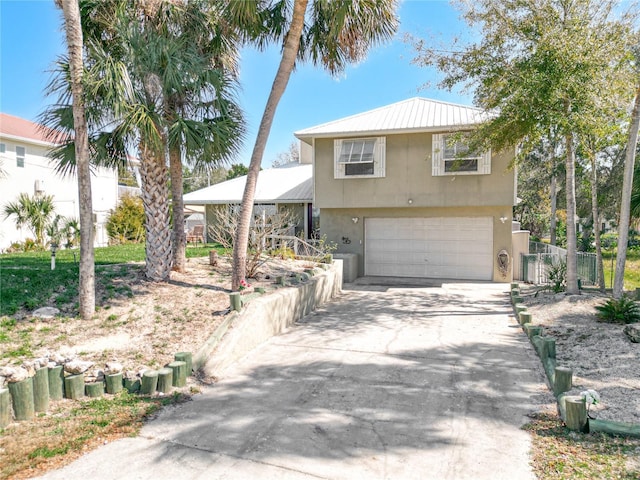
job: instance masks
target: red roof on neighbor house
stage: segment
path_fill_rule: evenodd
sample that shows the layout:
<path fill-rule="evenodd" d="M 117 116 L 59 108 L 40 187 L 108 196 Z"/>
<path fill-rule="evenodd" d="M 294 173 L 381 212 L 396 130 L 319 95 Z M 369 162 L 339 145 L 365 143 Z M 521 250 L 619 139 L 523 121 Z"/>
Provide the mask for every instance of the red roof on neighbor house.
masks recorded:
<path fill-rule="evenodd" d="M 51 143 L 56 143 L 46 137 L 49 132 L 55 138 L 56 132 L 53 130 L 25 119 L 4 113 L 0 113 L 0 134 L 29 139 L 39 142 Z"/>

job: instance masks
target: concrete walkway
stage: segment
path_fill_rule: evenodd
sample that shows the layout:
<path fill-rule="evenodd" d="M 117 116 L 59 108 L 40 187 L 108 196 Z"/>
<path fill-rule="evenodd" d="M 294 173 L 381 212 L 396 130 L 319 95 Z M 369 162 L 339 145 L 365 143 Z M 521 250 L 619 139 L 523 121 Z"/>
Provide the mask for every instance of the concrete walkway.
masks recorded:
<path fill-rule="evenodd" d="M 418 288 L 347 284 L 341 298 L 309 316 L 286 333 L 267 342 L 226 371 L 220 381 L 188 403 L 167 409 L 143 429 L 140 437 L 109 443 L 61 470 L 45 475 L 46 479 L 298 479 L 347 479 L 534 480 L 528 460 L 529 435 L 519 428 L 547 394 L 536 358 L 512 316 L 506 285 L 461 283 Z"/>

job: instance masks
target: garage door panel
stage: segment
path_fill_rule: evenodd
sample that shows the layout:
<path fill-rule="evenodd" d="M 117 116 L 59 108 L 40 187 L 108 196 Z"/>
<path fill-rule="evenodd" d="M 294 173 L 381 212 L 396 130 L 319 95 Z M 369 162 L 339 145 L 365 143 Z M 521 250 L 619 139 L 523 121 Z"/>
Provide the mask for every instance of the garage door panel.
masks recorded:
<path fill-rule="evenodd" d="M 451 278 L 481 280 L 491 280 L 493 271 L 493 221 L 491 217 L 437 217 L 435 218 L 373 218 L 365 219 L 365 274 L 383 276 L 408 276 L 438 278 Z"/>

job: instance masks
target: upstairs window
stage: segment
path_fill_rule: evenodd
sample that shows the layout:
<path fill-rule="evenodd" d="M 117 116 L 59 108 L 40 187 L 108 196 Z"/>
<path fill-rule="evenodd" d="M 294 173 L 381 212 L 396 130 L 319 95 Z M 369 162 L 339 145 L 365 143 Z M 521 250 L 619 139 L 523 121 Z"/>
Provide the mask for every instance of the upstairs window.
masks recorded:
<path fill-rule="evenodd" d="M 17 167 L 22 168 L 24 168 L 25 160 L 25 147 L 17 146 L 15 147 L 16 155 L 16 163 Z"/>
<path fill-rule="evenodd" d="M 335 166 L 334 173 L 334 178 L 356 178 L 385 177 L 385 164 L 386 146 L 384 137 L 377 138 L 352 139 L 334 140 L 334 147 Z"/>
<path fill-rule="evenodd" d="M 491 151 L 480 153 L 474 152 L 470 150 L 465 137 L 458 134 L 433 134 L 433 141 L 432 164 L 432 175 L 436 176 L 466 174 L 491 174 Z"/>

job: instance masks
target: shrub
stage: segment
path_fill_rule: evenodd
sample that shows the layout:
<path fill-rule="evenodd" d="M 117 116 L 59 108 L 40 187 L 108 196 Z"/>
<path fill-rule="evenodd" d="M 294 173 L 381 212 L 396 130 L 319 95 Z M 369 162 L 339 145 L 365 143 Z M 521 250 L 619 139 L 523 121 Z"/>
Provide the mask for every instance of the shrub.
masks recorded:
<path fill-rule="evenodd" d="M 129 195 L 125 195 L 120 198 L 118 206 L 111 211 L 107 221 L 106 226 L 110 241 L 115 244 L 128 243 L 139 243 L 145 241 L 145 219 L 143 203 L 141 197 Z"/>
<path fill-rule="evenodd" d="M 6 249 L 6 253 L 32 252 L 39 251 L 43 251 L 46 249 L 40 245 L 34 240 L 28 237 L 24 242 L 14 242 Z"/>
<path fill-rule="evenodd" d="M 566 260 L 561 260 L 556 264 L 548 267 L 548 276 L 550 283 L 550 287 L 554 293 L 560 293 L 566 290 Z"/>
<path fill-rule="evenodd" d="M 603 304 L 595 307 L 597 316 L 602 322 L 625 324 L 634 323 L 640 321 L 640 308 L 636 302 L 628 297 L 623 296 L 619 299 L 609 299 Z"/>

